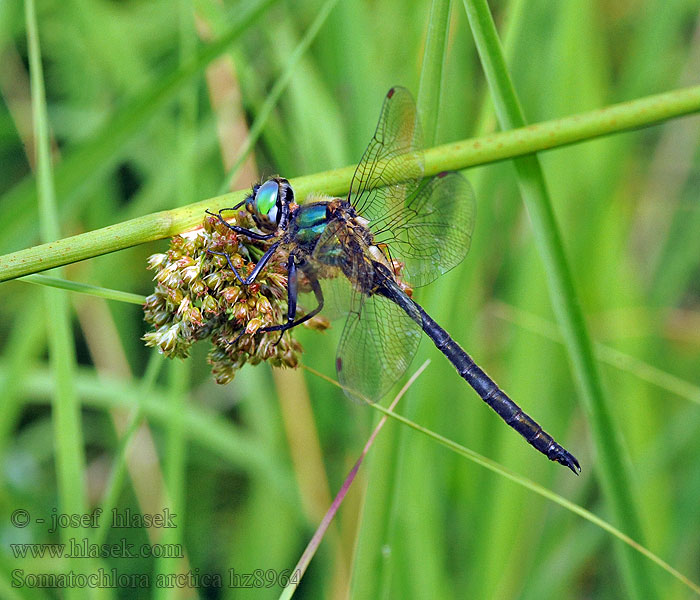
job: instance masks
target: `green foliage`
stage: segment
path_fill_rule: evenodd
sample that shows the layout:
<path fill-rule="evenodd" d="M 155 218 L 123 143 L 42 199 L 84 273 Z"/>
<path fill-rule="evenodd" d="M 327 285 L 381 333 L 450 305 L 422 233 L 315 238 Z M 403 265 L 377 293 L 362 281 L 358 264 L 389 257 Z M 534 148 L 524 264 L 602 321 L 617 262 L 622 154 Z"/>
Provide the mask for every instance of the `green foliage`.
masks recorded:
<path fill-rule="evenodd" d="M 53 590 L 12 588 L 12 570 L 39 573 L 117 569 L 121 574 L 218 573 L 224 588 L 198 592 L 200 597 L 237 598 L 240 591 L 228 587 L 230 573 L 292 569 L 369 435 L 374 411 L 348 403 L 338 389 L 313 374 L 246 365 L 226 387 L 213 382 L 204 347 L 193 346 L 188 361 L 164 361 L 140 341 L 148 329 L 133 295 L 154 291 L 146 257 L 168 251 L 164 238 L 201 223 L 204 209 L 235 205 L 244 192 L 215 198 L 234 165 L 236 191 L 276 172 L 293 180 L 298 192 L 342 193 L 353 170 L 330 171 L 356 162 L 373 132 L 383 95 L 394 84 L 411 88 L 437 144 L 457 143 L 428 153 L 429 171 L 500 161 L 464 171 L 477 191 L 478 214 L 472 248 L 465 262 L 415 297 L 522 406 L 578 457 L 584 469 L 580 479 L 540 456 L 490 412 L 427 341 L 414 365 L 433 359 L 396 410 L 428 429 L 499 462 L 625 530 L 600 488 L 603 452 L 583 407 L 567 352 L 547 326 L 556 320 L 546 281 L 552 267 L 537 252 L 537 214 L 531 227 L 510 162 L 521 139 L 539 149 L 570 144 L 538 155 L 583 317 L 593 340 L 603 345 L 597 365 L 614 435 L 620 442 L 645 546 L 692 579 L 699 579 L 700 416 L 697 367 L 700 350 L 699 236 L 700 122 L 696 116 L 592 141 L 578 141 L 696 110 L 697 105 L 650 117 L 689 95 L 651 101 L 628 123 L 631 110 L 603 112 L 569 130 L 559 124 L 522 131 L 522 137 L 497 137 L 495 111 L 462 2 L 347 2 L 333 2 L 78 0 L 36 3 L 39 46 L 27 43 L 28 22 L 19 2 L 0 2 L 0 216 L 3 254 L 88 231 L 82 248 L 69 241 L 43 248 L 12 275 L 34 272 L 58 256 L 79 294 L 13 281 L 0 284 L 0 512 L 2 597 L 51 598 Z M 445 448 L 428 437 L 389 420 L 299 587 L 298 597 L 353 597 L 619 598 L 621 577 L 612 536 L 577 515 Z M 602 4 L 513 0 L 492 5 L 509 73 L 528 124 L 547 121 L 699 83 L 700 39 L 695 1 Z M 186 558 L 13 559 L 9 544 L 89 537 L 91 542 L 153 544 L 156 528 L 48 530 L 35 519 L 97 507 L 153 513 L 172 508 L 178 526 L 160 541 L 181 544 Z M 325 333 L 301 330 L 302 363 L 335 377 L 333 358 L 342 321 Z M 644 558 L 638 564 L 665 598 L 686 598 L 689 590 Z M 258 118 L 253 163 L 240 161 L 248 127 Z M 26 508 L 33 523 L 20 529 L 4 517 Z M 101 589 L 94 597 L 136 597 L 133 590 Z M 40 52 L 47 108 L 42 110 L 37 61 Z M 176 597 L 174 589 L 152 590 L 152 597 Z M 278 597 L 280 588 L 259 589 L 260 597 Z M 479 149 L 462 142 L 481 135 Z"/>

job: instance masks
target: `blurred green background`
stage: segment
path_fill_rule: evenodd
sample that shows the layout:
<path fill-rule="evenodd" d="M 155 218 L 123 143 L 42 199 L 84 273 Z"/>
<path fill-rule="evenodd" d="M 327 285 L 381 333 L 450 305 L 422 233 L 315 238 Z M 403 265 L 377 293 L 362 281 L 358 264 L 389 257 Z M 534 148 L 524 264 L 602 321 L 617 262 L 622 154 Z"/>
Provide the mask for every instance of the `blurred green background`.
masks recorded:
<path fill-rule="evenodd" d="M 227 387 L 213 384 L 202 343 L 187 361 L 165 361 L 142 346 L 146 328 L 139 306 L 70 294 L 73 344 L 64 359 L 72 392 L 81 404 L 80 427 L 71 433 L 55 425 L 51 402 L 59 378 L 49 360 L 47 332 L 55 317 L 39 287 L 14 281 L 0 286 L 0 596 L 10 598 L 90 597 L 90 592 L 13 587 L 13 573 L 109 572 L 222 574 L 223 588 L 92 590 L 94 598 L 278 597 L 279 587 L 245 590 L 228 587 L 230 573 L 292 569 L 369 435 L 376 412 L 348 402 L 337 388 L 311 373 L 246 366 Z M 267 2 L 128 0 L 38 0 L 37 11 L 62 234 L 66 236 L 218 195 L 250 127 L 296 48 L 325 3 L 315 0 Z M 601 364 L 614 422 L 633 475 L 633 494 L 646 536 L 643 544 L 695 581 L 700 580 L 700 378 L 700 241 L 698 116 L 543 153 L 541 160 L 590 332 L 596 341 L 656 368 L 620 361 L 621 367 Z M 368 458 L 300 586 L 299 598 L 619 598 L 624 592 L 612 537 L 587 521 L 420 436 L 390 421 Z M 579 458 L 584 471 L 578 479 L 532 450 L 478 399 L 431 344 L 425 340 L 411 369 L 432 360 L 397 409 L 410 418 L 505 465 L 610 520 L 596 477 L 596 453 L 563 346 L 545 335 L 554 322 L 544 272 L 510 162 L 465 170 L 477 192 L 478 216 L 471 252 L 465 262 L 415 297 L 522 407 Z M 492 2 L 512 77 L 530 123 L 697 83 L 700 70 L 700 22 L 697 3 L 689 0 L 602 2 Z M 276 172 L 290 178 L 357 162 L 375 127 L 383 96 L 392 85 L 403 85 L 417 93 L 430 9 L 429 1 L 339 1 L 300 61 L 231 189 L 241 189 Z M 0 252 L 9 252 L 39 243 L 26 28 L 23 2 L 0 0 Z M 436 141 L 444 143 L 496 130 L 495 118 L 462 3 L 454 2 L 447 43 Z M 16 558 L 9 544 L 62 541 L 90 534 L 92 542 L 180 543 L 186 558 Z M 145 258 L 167 247 L 165 240 L 68 266 L 65 278 L 146 295 L 153 289 Z M 34 520 L 60 512 L 70 496 L 90 512 L 96 505 L 153 514 L 169 506 L 178 527 L 49 532 Z M 334 378 L 333 358 L 342 322 L 327 333 L 300 331 L 304 363 Z M 230 35 L 238 22 L 247 25 L 223 54 L 200 70 L 189 65 L 214 40 Z M 663 598 L 687 598 L 689 591 L 649 561 L 649 570 Z M 55 458 L 69 448 L 85 489 L 68 490 Z M 18 509 L 27 509 L 33 523 L 17 528 L 9 518 Z M 129 426 L 134 432 L 126 451 L 120 437 Z"/>

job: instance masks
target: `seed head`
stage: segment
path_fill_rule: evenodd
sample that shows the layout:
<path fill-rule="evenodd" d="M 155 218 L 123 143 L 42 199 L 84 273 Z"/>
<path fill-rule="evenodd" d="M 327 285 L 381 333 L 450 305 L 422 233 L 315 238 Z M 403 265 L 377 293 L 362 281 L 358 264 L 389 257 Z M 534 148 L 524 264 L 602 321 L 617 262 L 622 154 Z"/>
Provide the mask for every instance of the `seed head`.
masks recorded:
<path fill-rule="evenodd" d="M 208 252 L 227 252 L 231 264 L 245 278 L 268 247 L 270 243 L 251 240 L 237 234 L 215 217 L 207 216 L 200 230 L 172 238 L 167 252 L 152 255 L 148 260 L 148 268 L 154 271 L 155 289 L 144 304 L 145 320 L 155 328 L 144 335 L 144 341 L 169 357 L 187 357 L 191 345 L 198 340 L 209 338 L 213 345 L 208 357 L 215 380 L 222 384 L 230 382 L 245 363 L 256 364 L 264 360 L 275 366 L 298 367 L 302 347 L 288 330 L 280 337 L 279 331 L 265 332 L 260 329 L 285 322 L 287 311 L 287 257 L 284 252 L 270 261 L 251 285 L 243 286 L 231 269 L 226 257 Z M 236 213 L 229 223 L 249 228 L 254 226 L 248 214 L 241 211 Z M 311 329 L 322 330 L 328 327 L 328 321 L 317 315 L 304 324 Z"/>

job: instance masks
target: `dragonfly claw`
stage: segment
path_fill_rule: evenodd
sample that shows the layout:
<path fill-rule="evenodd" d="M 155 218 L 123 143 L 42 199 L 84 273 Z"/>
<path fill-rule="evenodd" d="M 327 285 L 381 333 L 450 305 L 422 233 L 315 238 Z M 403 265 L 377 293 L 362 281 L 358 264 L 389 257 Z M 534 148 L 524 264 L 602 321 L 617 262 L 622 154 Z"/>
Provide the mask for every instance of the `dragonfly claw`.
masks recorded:
<path fill-rule="evenodd" d="M 581 472 L 581 468 L 577 459 L 570 453 L 563 448 L 561 448 L 561 452 L 553 460 L 569 468 L 574 474 L 578 476 Z"/>

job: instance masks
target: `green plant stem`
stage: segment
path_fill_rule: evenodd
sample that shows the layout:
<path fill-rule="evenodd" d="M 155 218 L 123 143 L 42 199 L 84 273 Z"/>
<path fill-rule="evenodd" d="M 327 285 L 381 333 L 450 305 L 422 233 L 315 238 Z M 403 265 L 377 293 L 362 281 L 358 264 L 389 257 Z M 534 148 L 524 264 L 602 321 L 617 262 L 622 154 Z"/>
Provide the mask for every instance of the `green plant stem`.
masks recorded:
<path fill-rule="evenodd" d="M 81 369 L 77 375 L 76 381 L 83 406 L 104 410 L 116 408 L 132 409 L 134 395 L 140 398 L 139 412 L 146 418 L 163 427 L 168 427 L 175 420 L 181 420 L 185 426 L 184 432 L 194 445 L 220 457 L 230 465 L 247 473 L 262 473 L 265 480 L 282 501 L 290 503 L 298 514 L 302 514 L 294 481 L 284 471 L 279 457 L 268 449 L 261 449 L 254 437 L 235 428 L 232 424 L 213 412 L 200 406 L 185 405 L 183 412 L 172 412 L 167 402 L 167 392 L 161 387 L 151 385 L 148 380 L 139 386 L 117 379 L 103 380 L 87 369 Z M 601 518 L 565 498 L 485 457 L 378 404 L 369 404 L 372 408 L 390 417 L 393 421 L 409 427 L 454 452 L 558 504 L 631 545 L 697 594 L 700 587 L 645 547 L 640 545 Z M 39 406 L 45 404 L 45 398 L 55 392 L 56 382 L 51 373 L 44 368 L 32 369 L 31 375 L 20 382 L 20 394 Z M 304 368 L 332 385 L 339 386 L 337 381 L 306 366 Z M 6 375 L 6 369 L 0 364 L 0 378 Z"/>
<path fill-rule="evenodd" d="M 417 99 L 417 105 L 419 116 L 419 121 L 423 128 L 423 135 L 424 143 L 431 146 L 435 144 L 438 118 L 443 85 L 443 75 L 447 52 L 447 36 L 450 22 L 451 0 L 433 0 L 429 20 Z"/>
<path fill-rule="evenodd" d="M 700 111 L 700 86 L 694 86 L 609 106 L 605 108 L 485 136 L 451 143 L 428 149 L 425 153 L 426 176 L 446 170 L 458 170 L 499 161 L 631 129 L 649 126 L 668 119 L 694 113 Z M 242 190 L 200 201 L 185 207 L 154 213 L 79 235 L 0 256 L 0 282 L 119 250 L 143 243 L 169 237 L 196 227 L 201 223 L 204 209 L 214 210 L 239 203 L 249 191 Z M 290 180 L 299 199 L 314 191 L 332 194 L 346 193 L 355 167 L 350 166 Z"/>
<path fill-rule="evenodd" d="M 140 295 L 87 284 L 79 282 L 36 274 L 24 276 L 21 280 L 38 285 L 47 286 L 74 292 L 86 294 L 95 297 L 116 301 L 140 305 L 144 304 L 146 300 L 145 296 Z"/>
<path fill-rule="evenodd" d="M 84 475 L 85 469 L 84 443 L 82 434 L 80 406 L 75 387 L 75 375 L 76 359 L 70 321 L 70 306 L 65 294 L 47 288 L 44 290 L 51 370 L 56 382 L 55 392 L 52 397 L 52 422 L 54 431 L 56 474 L 58 485 L 59 511 L 65 513 L 82 514 L 86 512 L 87 505 Z M 39 37 L 34 0 L 25 0 L 25 12 L 30 70 L 33 128 L 36 152 L 37 180 L 41 236 L 46 241 L 53 240 L 60 236 L 60 229 L 53 176 L 49 138 L 49 129 Z M 83 533 L 80 528 L 70 529 L 63 528 L 60 533 L 63 542 L 67 542 L 70 536 Z M 78 598 L 78 590 L 67 590 L 66 598 Z M 74 559 L 69 562 L 70 568 L 78 568 L 78 562 Z"/>
<path fill-rule="evenodd" d="M 178 518 L 178 524 L 188 521 L 186 497 L 186 475 L 188 448 L 183 421 L 175 420 L 168 426 L 165 440 L 164 471 L 165 484 L 164 502 Z M 192 84 L 184 88 L 179 99 L 180 110 L 178 128 L 179 163 L 178 168 L 178 203 L 184 205 L 196 184 L 194 162 L 188 148 L 194 140 L 197 123 L 197 86 Z M 173 412 L 182 412 L 186 406 L 191 385 L 190 381 L 191 365 L 189 361 L 177 362 L 169 361 L 168 367 L 169 381 L 168 387 L 169 407 Z M 179 0 L 179 45 L 181 66 L 186 64 L 193 57 L 196 46 L 195 20 L 191 0 Z M 167 577 L 169 572 L 185 573 L 188 567 L 188 557 L 176 558 L 161 556 L 156 559 L 154 567 L 156 577 Z M 164 530 L 159 542 L 179 547 L 184 545 L 182 526 Z M 164 586 L 156 590 L 153 596 L 154 600 L 165 600 L 178 597 L 173 591 Z"/>
<path fill-rule="evenodd" d="M 531 155 L 514 160 L 523 199 L 529 213 L 540 255 L 544 261 L 552 304 L 564 338 L 575 376 L 585 406 L 589 414 L 599 458 L 596 471 L 615 519 L 630 536 L 641 542 L 644 538 L 636 504 L 631 489 L 629 469 L 623 458 L 622 446 L 612 419 L 595 357 L 555 219 L 543 173 L 537 156 Z M 525 127 L 526 122 L 506 66 L 497 32 L 486 0 L 463 0 L 480 58 L 490 87 L 500 125 L 503 130 Z M 630 594 L 637 598 L 657 598 L 652 579 L 641 557 L 626 546 L 618 546 L 621 568 Z"/>

